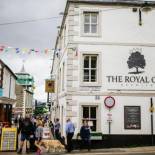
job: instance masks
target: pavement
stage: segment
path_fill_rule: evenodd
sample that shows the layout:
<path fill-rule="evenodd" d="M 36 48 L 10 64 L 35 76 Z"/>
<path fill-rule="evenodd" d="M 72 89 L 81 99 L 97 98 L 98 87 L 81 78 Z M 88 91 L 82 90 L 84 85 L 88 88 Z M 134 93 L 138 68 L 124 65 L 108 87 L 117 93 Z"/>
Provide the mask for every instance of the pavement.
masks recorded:
<path fill-rule="evenodd" d="M 125 148 L 113 148 L 97 149 L 98 150 L 94 149 L 93 149 L 89 152 L 86 150 L 75 150 L 70 153 L 42 153 L 42 155 L 63 155 L 61 154 L 70 155 L 82 155 L 80 154 L 88 155 L 92 155 L 90 154 L 95 155 L 155 155 L 155 146 L 149 146 L 147 147 L 141 147 Z M 15 152 L 0 152 L 0 155 L 17 155 L 17 153 Z M 31 153 L 28 155 L 35 155 L 35 153 Z M 23 152 L 22 154 L 27 154 Z"/>

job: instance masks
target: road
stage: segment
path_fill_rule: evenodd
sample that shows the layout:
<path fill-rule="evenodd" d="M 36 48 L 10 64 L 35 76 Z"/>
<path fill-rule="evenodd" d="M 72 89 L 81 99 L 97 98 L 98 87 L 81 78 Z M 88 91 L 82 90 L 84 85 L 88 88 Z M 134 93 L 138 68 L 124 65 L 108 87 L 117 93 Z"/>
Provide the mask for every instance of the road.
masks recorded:
<path fill-rule="evenodd" d="M 58 154 L 54 153 L 44 153 L 41 155 L 155 155 L 155 152 L 148 152 L 144 153 L 140 152 L 133 153 L 129 152 L 96 152 L 98 153 L 92 152 L 93 153 L 90 152 L 88 153 L 67 153 L 61 154 L 63 153 L 56 153 Z M 17 153 L 13 152 L 9 153 L 11 152 L 0 152 L 0 155 L 19 155 Z M 37 155 L 34 153 L 30 153 L 32 154 L 27 154 L 30 155 Z M 27 155 L 24 153 L 22 153 L 22 155 Z"/>

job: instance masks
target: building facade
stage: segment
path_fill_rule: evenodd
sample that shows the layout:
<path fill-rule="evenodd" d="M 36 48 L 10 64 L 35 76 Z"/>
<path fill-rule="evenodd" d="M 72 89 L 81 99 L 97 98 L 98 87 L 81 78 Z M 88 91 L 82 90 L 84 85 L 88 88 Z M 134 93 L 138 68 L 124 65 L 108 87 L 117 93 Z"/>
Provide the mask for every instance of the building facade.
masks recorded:
<path fill-rule="evenodd" d="M 16 73 L 17 78 L 16 85 L 16 93 L 17 97 L 16 106 L 14 109 L 15 116 L 19 117 L 20 116 L 25 117 L 27 115 L 32 115 L 33 111 L 33 93 L 34 85 L 34 81 L 33 77 L 29 74 L 25 72 L 24 65 L 20 73 Z"/>
<path fill-rule="evenodd" d="M 118 0 L 114 1 L 100 0 L 68 0 L 66 6 L 62 23 L 56 43 L 54 56 L 53 67 L 51 72 L 52 76 L 55 80 L 56 86 L 55 94 L 52 94 L 52 106 L 51 108 L 52 118 L 59 117 L 62 128 L 62 134 L 65 135 L 65 123 L 67 118 L 71 118 L 76 127 L 76 136 L 79 132 L 83 121 L 88 120 L 92 133 L 101 133 L 103 137 L 109 136 L 115 139 L 122 138 L 122 143 L 129 143 L 131 137 L 140 140 L 137 138 L 147 138 L 147 143 L 151 142 L 151 136 L 155 130 L 152 126 L 155 122 L 155 119 L 152 119 L 153 111 L 153 103 L 155 100 L 155 70 L 154 72 L 155 62 L 154 60 L 155 56 L 155 33 L 153 30 L 155 23 L 152 19 L 155 19 L 155 2 L 135 1 L 122 1 Z"/>
<path fill-rule="evenodd" d="M 15 89 L 16 76 L 15 75 L 9 67 L 1 60 L 0 61 L 0 123 L 1 121 L 4 125 L 5 123 L 7 124 L 11 124 L 12 112 L 12 108 L 15 103 L 16 100 Z"/>

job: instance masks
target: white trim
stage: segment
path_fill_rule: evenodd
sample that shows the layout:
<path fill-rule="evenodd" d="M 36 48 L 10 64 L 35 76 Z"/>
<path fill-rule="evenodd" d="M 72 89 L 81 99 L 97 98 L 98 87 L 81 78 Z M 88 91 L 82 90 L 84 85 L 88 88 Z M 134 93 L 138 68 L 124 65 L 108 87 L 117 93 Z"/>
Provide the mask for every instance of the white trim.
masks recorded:
<path fill-rule="evenodd" d="M 79 104 L 79 127 L 83 126 L 82 125 L 82 121 L 81 120 L 83 119 L 82 114 L 83 110 L 82 112 L 82 107 L 84 106 L 88 106 L 97 107 L 96 112 L 96 131 L 94 132 L 101 132 L 101 103 L 97 102 L 82 102 L 80 103 Z"/>

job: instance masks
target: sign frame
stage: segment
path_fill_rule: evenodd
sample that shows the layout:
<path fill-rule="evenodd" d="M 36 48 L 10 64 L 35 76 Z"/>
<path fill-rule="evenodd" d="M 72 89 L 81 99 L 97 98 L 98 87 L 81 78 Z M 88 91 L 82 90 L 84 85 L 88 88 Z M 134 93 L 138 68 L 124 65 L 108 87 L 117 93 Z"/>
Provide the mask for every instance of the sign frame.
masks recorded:
<path fill-rule="evenodd" d="M 17 143 L 17 128 L 2 128 L 1 141 L 1 145 L 0 150 L 3 151 L 16 151 Z M 12 138 L 12 133 L 14 133 L 14 135 Z M 4 135 L 7 133 L 8 131 L 8 135 Z M 6 144 L 5 148 L 4 146 L 3 148 L 4 144 Z M 10 145 L 13 144 L 13 146 Z"/>
<path fill-rule="evenodd" d="M 115 101 L 114 97 L 111 96 L 107 96 L 104 100 L 104 105 L 108 108 L 110 109 L 114 107 L 115 105 Z M 113 102 L 112 105 L 108 105 L 107 101 L 108 99 L 112 99 Z"/>

